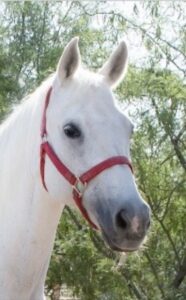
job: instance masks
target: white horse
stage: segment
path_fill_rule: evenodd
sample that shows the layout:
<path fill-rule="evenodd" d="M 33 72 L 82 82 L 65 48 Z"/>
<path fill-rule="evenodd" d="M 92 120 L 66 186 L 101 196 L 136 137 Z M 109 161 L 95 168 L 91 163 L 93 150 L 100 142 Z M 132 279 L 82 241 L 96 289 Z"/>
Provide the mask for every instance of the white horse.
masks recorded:
<path fill-rule="evenodd" d="M 129 160 L 129 147 L 133 126 L 129 119 L 117 108 L 111 89 L 118 84 L 125 71 L 127 63 L 127 48 L 123 40 L 119 45 L 102 69 L 96 74 L 82 69 L 80 65 L 80 55 L 78 45 L 78 38 L 74 38 L 66 47 L 60 60 L 55 74 L 47 80 L 32 94 L 23 101 L 0 127 L 0 300 L 39 300 L 44 299 L 44 284 L 52 250 L 57 226 L 64 206 L 76 203 L 90 224 L 101 231 L 104 238 L 111 248 L 120 251 L 132 251 L 138 249 L 145 237 L 150 220 L 150 209 L 138 193 Z"/>

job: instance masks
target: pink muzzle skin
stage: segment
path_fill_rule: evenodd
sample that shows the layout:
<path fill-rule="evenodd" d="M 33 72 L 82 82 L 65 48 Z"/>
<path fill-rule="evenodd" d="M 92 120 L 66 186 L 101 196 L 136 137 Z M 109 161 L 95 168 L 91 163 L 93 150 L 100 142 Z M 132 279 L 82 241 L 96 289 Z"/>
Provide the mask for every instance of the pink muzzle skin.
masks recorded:
<path fill-rule="evenodd" d="M 50 87 L 46 95 L 45 104 L 42 117 L 41 128 L 41 136 L 42 142 L 40 148 L 40 172 L 43 185 L 46 191 L 48 191 L 45 181 L 45 159 L 47 154 L 53 164 L 61 175 L 69 182 L 72 187 L 72 192 L 73 198 L 76 204 L 81 212 L 83 216 L 94 229 L 98 230 L 97 225 L 92 222 L 87 211 L 83 205 L 82 202 L 83 195 L 88 183 L 103 171 L 116 165 L 128 165 L 133 174 L 133 169 L 131 164 L 127 157 L 123 156 L 115 156 L 107 159 L 96 165 L 84 173 L 79 177 L 75 176 L 60 160 L 56 154 L 47 140 L 46 119 L 46 113 L 49 103 L 52 90 L 52 87 Z"/>

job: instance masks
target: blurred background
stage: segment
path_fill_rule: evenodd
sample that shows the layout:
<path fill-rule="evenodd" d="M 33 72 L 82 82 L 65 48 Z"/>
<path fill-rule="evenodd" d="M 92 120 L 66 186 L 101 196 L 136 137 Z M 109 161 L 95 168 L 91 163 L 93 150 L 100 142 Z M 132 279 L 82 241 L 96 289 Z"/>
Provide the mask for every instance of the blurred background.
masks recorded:
<path fill-rule="evenodd" d="M 80 47 L 83 63 L 92 70 L 98 70 L 121 39 L 126 39 L 129 49 L 129 66 L 127 75 L 116 91 L 118 100 L 123 110 L 130 116 L 136 127 L 131 146 L 132 159 L 139 188 L 152 209 L 152 225 L 147 241 L 141 250 L 134 254 L 120 254 L 113 252 L 104 245 L 100 236 L 91 230 L 78 213 L 66 208 L 58 230 L 46 283 L 46 293 L 49 299 L 55 300 L 64 299 L 97 300 L 186 300 L 186 129 L 186 1 L 140 1 L 22 1 L 0 2 L 0 122 L 26 94 L 33 90 L 49 75 L 53 72 L 64 47 L 74 35 L 80 37 Z"/>

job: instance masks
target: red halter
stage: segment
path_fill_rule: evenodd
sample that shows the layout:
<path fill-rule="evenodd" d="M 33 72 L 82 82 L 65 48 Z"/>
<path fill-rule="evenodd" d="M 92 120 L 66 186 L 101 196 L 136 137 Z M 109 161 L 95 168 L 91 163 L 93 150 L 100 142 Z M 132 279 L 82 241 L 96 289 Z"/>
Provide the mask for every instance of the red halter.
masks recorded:
<path fill-rule="evenodd" d="M 110 168 L 115 165 L 121 165 L 123 164 L 128 165 L 132 172 L 133 172 L 132 166 L 130 162 L 127 157 L 123 156 L 115 156 L 103 161 L 90 169 L 79 177 L 75 176 L 60 160 L 55 153 L 51 146 L 47 140 L 46 119 L 46 111 L 49 104 L 50 97 L 52 90 L 51 86 L 47 93 L 45 103 L 42 119 L 41 128 L 41 135 L 42 141 L 40 149 L 40 171 L 43 185 L 46 191 L 48 191 L 46 186 L 45 179 L 45 158 L 46 154 L 59 172 L 72 186 L 72 190 L 73 198 L 76 204 L 84 217 L 94 229 L 99 229 L 91 220 L 86 209 L 85 208 L 82 203 L 82 197 L 88 183 L 95 177 L 99 174 L 106 169 Z"/>

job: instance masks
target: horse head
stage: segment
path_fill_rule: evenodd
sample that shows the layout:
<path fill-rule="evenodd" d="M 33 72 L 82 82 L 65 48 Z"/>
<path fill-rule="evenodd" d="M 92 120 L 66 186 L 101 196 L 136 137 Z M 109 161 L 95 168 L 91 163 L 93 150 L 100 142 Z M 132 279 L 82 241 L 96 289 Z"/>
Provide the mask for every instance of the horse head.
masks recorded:
<path fill-rule="evenodd" d="M 142 198 L 138 192 L 130 163 L 130 141 L 133 130 L 133 125 L 129 118 L 118 108 L 112 92 L 113 87 L 116 87 L 125 74 L 127 63 L 127 45 L 122 41 L 98 73 L 94 73 L 83 69 L 81 65 L 81 58 L 78 46 L 78 38 L 74 38 L 66 47 L 58 64 L 50 97 L 50 104 L 47 109 L 46 116 L 47 139 L 60 161 L 78 178 L 89 170 L 112 157 L 125 157 L 126 163 L 115 163 L 111 166 L 105 168 L 92 177 L 84 188 L 81 195 L 82 206 L 92 224 L 101 230 L 104 238 L 112 249 L 120 251 L 133 251 L 139 248 L 145 237 L 150 223 L 150 209 L 148 205 Z M 47 158 L 45 166 L 45 181 L 48 192 L 55 199 L 69 205 L 73 203 L 72 188 L 68 181 L 57 171 L 51 160 Z"/>

